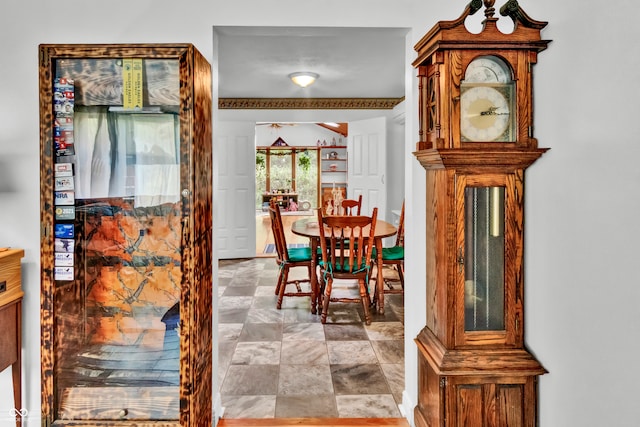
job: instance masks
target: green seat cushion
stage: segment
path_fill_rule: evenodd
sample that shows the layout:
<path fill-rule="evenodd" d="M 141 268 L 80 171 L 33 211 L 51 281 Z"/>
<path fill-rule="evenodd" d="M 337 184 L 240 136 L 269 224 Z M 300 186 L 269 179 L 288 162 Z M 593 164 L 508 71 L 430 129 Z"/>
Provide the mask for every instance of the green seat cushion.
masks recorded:
<path fill-rule="evenodd" d="M 345 260 L 343 264 L 336 264 L 331 266 L 331 270 L 335 272 L 345 272 L 349 270 L 348 260 Z M 358 273 L 366 270 L 367 268 L 366 260 L 363 258 L 361 261 L 359 266 L 354 269 L 353 273 Z M 319 265 L 324 268 L 326 267 L 325 263 L 320 260 Z"/>
<path fill-rule="evenodd" d="M 289 260 L 292 262 L 296 262 L 311 261 L 311 251 L 310 247 L 301 247 L 299 248 L 289 248 L 288 251 Z"/>
<path fill-rule="evenodd" d="M 394 247 L 382 248 L 382 260 L 404 260 L 404 246 L 392 246 Z M 377 258 L 377 253 L 376 248 L 373 248 L 372 258 Z"/>

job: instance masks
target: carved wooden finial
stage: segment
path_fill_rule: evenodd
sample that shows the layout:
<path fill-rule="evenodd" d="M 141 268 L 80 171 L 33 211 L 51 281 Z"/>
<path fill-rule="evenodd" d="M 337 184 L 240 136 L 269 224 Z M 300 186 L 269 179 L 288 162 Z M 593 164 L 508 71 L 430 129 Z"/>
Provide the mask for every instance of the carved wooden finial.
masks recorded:
<path fill-rule="evenodd" d="M 495 0 L 484 0 L 485 12 L 485 16 L 487 19 L 491 19 L 494 15 L 495 11 L 494 4 L 495 4 Z"/>
<path fill-rule="evenodd" d="M 538 29 L 539 30 L 543 28 L 548 24 L 544 21 L 538 21 L 533 19 L 525 13 L 523 9 L 519 5 L 517 0 L 508 0 L 500 9 L 500 14 L 503 16 L 509 16 L 512 20 L 516 26 L 520 24 L 525 27 L 530 28 Z"/>
<path fill-rule="evenodd" d="M 468 15 L 472 15 L 476 13 L 482 6 L 484 1 L 480 0 L 473 0 L 469 3 L 468 8 Z"/>

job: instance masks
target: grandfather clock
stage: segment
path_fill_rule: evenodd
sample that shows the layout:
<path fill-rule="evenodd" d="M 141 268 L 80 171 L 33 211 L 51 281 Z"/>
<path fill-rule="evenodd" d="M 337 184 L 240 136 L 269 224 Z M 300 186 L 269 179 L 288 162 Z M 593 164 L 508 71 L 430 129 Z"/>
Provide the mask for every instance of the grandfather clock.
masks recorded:
<path fill-rule="evenodd" d="M 524 171 L 548 149 L 539 147 L 533 135 L 533 66 L 550 41 L 541 40 L 540 33 L 547 23 L 531 19 L 514 0 L 509 1 L 499 10 L 504 19 L 511 18 L 513 30 L 504 34 L 499 27 L 493 0 L 473 0 L 457 20 L 439 22 L 416 44 L 417 58 L 413 64 L 418 69 L 420 130 L 415 156 L 426 170 L 427 196 L 426 252 L 427 278 L 426 325 L 417 337 L 419 386 L 418 401 L 414 414 L 416 426 L 467 426 L 471 427 L 518 426 L 535 427 L 537 420 L 537 378 L 547 372 L 524 345 L 524 270 L 523 266 L 524 208 Z M 474 35 L 465 28 L 465 19 L 484 8 L 482 31 Z"/>

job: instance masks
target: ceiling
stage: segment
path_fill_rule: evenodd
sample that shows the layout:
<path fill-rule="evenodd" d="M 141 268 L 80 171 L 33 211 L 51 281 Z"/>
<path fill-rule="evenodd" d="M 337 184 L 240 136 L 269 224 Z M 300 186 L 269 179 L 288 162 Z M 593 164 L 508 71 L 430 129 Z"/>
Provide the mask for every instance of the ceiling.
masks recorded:
<path fill-rule="evenodd" d="M 226 26 L 214 28 L 218 45 L 219 99 L 254 98 L 403 98 L 405 87 L 405 36 L 408 29 L 396 28 L 344 28 L 312 27 L 246 27 Z M 318 80 L 306 88 L 300 88 L 290 81 L 288 74 L 298 71 L 310 71 L 319 74 Z"/>

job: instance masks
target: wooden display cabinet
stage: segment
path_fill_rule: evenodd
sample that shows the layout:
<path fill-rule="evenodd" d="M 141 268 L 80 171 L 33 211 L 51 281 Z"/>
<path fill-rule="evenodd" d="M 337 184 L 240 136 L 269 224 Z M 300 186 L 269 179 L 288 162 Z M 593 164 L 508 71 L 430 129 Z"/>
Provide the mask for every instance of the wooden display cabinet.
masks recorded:
<path fill-rule="evenodd" d="M 212 186 L 211 67 L 192 44 L 131 45 L 40 45 L 41 248 L 42 418 L 44 426 L 210 426 L 212 422 Z"/>
<path fill-rule="evenodd" d="M 537 378 L 546 371 L 527 349 L 524 342 L 524 171 L 548 150 L 539 148 L 533 134 L 533 66 L 549 42 L 540 38 L 540 31 L 547 23 L 533 20 L 513 0 L 504 5 L 500 12 L 514 21 L 514 31 L 506 35 L 498 29 L 493 0 L 471 1 L 461 16 L 454 21 L 441 21 L 416 44 L 417 57 L 413 65 L 418 69 L 420 134 L 415 156 L 426 170 L 426 307 L 426 325 L 416 338 L 418 350 L 418 404 L 413 412 L 417 427 L 471 426 L 476 427 L 509 426 L 532 427 L 537 426 Z M 481 32 L 472 35 L 465 27 L 466 18 L 481 9 L 484 3 L 485 18 Z"/>

